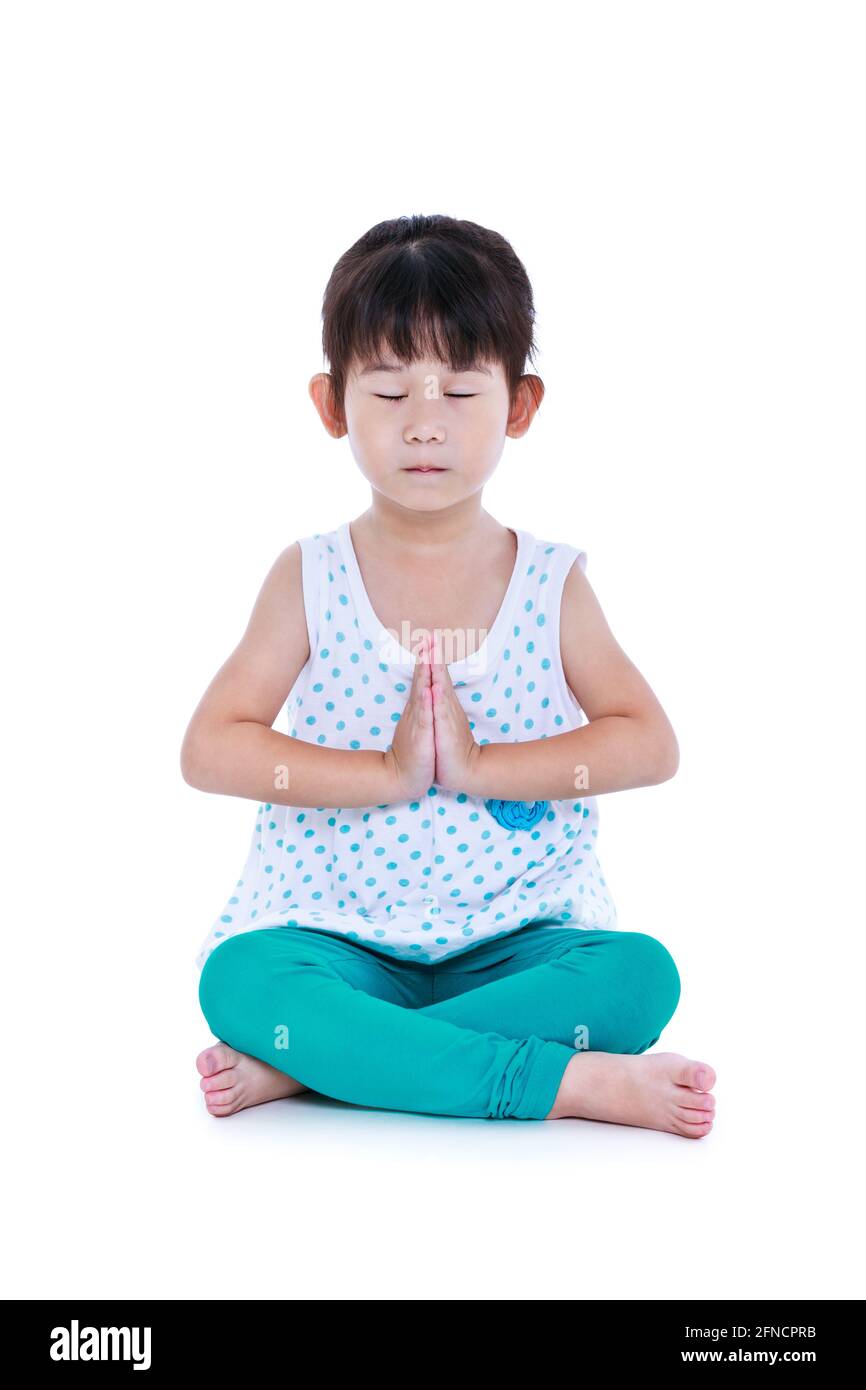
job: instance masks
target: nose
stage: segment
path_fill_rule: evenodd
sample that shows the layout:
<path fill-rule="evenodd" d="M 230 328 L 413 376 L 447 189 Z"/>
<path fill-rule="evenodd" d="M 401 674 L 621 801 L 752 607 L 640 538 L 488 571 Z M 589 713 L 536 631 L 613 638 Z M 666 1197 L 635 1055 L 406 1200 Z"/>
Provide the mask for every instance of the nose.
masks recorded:
<path fill-rule="evenodd" d="M 425 444 L 444 440 L 444 429 L 441 425 L 437 426 L 425 426 L 420 423 L 407 428 L 404 435 L 405 442 L 416 442 Z"/>
<path fill-rule="evenodd" d="M 445 437 L 445 430 L 441 415 L 441 402 L 435 399 L 424 401 L 410 401 L 411 417 L 404 430 L 404 438 L 406 442 L 418 442 L 424 444 L 434 441 L 442 441 Z"/>

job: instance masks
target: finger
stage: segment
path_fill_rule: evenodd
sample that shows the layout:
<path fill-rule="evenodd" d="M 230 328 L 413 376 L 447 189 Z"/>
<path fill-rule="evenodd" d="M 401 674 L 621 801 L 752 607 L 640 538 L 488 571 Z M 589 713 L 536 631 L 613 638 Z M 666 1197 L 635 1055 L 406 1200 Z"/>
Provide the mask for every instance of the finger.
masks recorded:
<path fill-rule="evenodd" d="M 435 692 L 440 699 L 452 694 L 453 688 L 446 664 L 438 662 L 431 664 L 431 684 L 435 688 Z"/>
<path fill-rule="evenodd" d="M 428 686 L 430 682 L 430 652 L 429 641 L 425 632 L 419 641 L 414 673 L 414 679 L 424 686 Z"/>
<path fill-rule="evenodd" d="M 430 659 L 431 663 L 431 669 L 435 678 L 439 679 L 444 689 L 447 684 L 450 684 L 450 673 L 448 672 L 447 665 L 443 659 L 441 636 L 438 636 L 433 646 Z"/>

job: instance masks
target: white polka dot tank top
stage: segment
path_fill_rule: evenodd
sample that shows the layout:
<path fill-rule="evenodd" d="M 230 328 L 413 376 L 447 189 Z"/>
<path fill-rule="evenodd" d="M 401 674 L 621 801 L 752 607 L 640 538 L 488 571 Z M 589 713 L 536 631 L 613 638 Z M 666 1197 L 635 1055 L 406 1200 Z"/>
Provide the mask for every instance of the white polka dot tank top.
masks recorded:
<path fill-rule="evenodd" d="M 389 957 L 432 964 L 533 923 L 616 930 L 616 911 L 596 853 L 598 811 L 595 797 L 580 794 L 550 801 L 507 801 L 479 798 L 433 785 L 418 799 L 368 807 L 299 807 L 267 802 L 258 806 L 245 866 L 195 959 L 199 968 L 224 939 L 243 931 L 284 926 L 312 927 L 338 934 Z M 387 750 L 409 693 L 416 657 L 376 617 L 365 588 L 347 522 L 332 532 L 301 538 L 302 580 L 311 654 L 286 700 L 288 735 L 330 748 Z M 587 721 L 566 683 L 559 649 L 560 609 L 564 581 L 574 561 L 586 568 L 586 552 L 566 544 L 541 541 L 514 527 L 518 543 L 515 567 L 496 619 L 475 653 L 447 664 L 455 691 L 479 744 L 540 739 L 579 727 Z"/>

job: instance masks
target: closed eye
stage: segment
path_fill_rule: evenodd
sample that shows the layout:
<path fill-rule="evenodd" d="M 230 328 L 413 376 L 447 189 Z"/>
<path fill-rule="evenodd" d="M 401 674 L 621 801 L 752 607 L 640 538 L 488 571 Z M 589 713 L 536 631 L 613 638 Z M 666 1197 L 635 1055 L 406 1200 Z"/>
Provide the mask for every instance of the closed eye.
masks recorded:
<path fill-rule="evenodd" d="M 447 397 L 455 399 L 466 399 L 473 398 L 478 393 L 444 393 Z M 383 395 L 380 393 L 375 393 L 378 398 L 390 401 L 399 401 L 407 397 L 400 395 L 397 396 Z"/>

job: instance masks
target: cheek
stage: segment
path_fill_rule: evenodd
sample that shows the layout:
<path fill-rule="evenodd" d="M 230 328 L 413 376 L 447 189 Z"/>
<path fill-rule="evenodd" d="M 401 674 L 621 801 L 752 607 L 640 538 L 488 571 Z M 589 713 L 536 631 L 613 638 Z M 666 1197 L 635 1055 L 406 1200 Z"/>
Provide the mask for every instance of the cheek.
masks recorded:
<path fill-rule="evenodd" d="M 356 440 L 359 450 L 366 455 L 371 456 L 371 462 L 375 462 L 375 455 L 384 445 L 393 439 L 393 423 L 389 426 L 387 419 L 383 419 L 380 412 L 356 405 L 353 409 L 347 409 L 347 421 L 350 432 Z"/>
<path fill-rule="evenodd" d="M 497 396 L 492 394 L 487 396 L 481 401 L 477 402 L 477 408 L 473 413 L 473 421 L 479 429 L 489 432 L 496 432 L 502 422 L 503 427 L 508 414 L 507 407 Z"/>
<path fill-rule="evenodd" d="M 461 439 L 471 443 L 476 453 L 495 452 L 505 431 L 505 419 L 500 411 L 494 404 L 473 413 L 471 420 L 464 421 L 460 433 Z"/>

